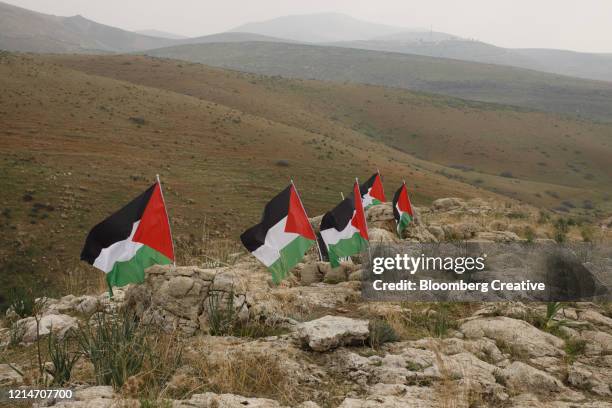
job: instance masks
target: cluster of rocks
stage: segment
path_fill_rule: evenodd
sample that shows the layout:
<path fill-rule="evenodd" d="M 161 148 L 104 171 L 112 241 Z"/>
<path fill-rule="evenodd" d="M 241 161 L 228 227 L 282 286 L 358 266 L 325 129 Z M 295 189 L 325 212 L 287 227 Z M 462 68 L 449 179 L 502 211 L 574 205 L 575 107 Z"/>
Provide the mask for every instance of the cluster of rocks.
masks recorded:
<path fill-rule="evenodd" d="M 292 379 L 306 396 L 290 406 L 301 408 L 318 408 L 316 401 L 343 408 L 410 407 L 418 408 L 500 406 L 511 408 L 612 408 L 612 320 L 599 306 L 589 303 L 577 303 L 558 312 L 552 322 L 557 325 L 557 336 L 542 330 L 531 323 L 531 316 L 545 316 L 545 306 L 514 302 L 487 304 L 456 324 L 443 338 L 424 337 L 416 340 L 389 342 L 374 350 L 371 345 L 375 334 L 372 321 L 385 316 L 408 313 L 410 306 L 391 303 L 360 304 L 360 288 L 363 271 L 358 257 L 333 270 L 313 253 L 292 271 L 294 275 L 278 286 L 273 285 L 267 271 L 249 257 L 239 258 L 234 265 L 220 268 L 156 266 L 147 270 L 145 283 L 116 292 L 112 302 L 107 295 L 48 299 L 41 315 L 42 334 L 54 331 L 60 336 L 78 324 L 80 317 L 119 307 L 131 308 L 146 322 L 154 323 L 169 331 L 179 329 L 185 334 L 186 352 L 193 361 L 203 357 L 220 362 L 236 354 L 262 356 L 280 363 L 284 377 Z M 430 208 L 417 208 L 414 223 L 405 239 L 421 242 L 434 242 L 457 238 L 486 241 L 519 241 L 518 235 L 506 224 L 495 221 L 488 223 L 473 220 L 500 210 L 482 201 L 448 198 L 435 201 Z M 285 333 L 260 339 L 208 336 L 212 317 L 219 306 L 232 308 L 232 315 L 242 322 L 252 321 L 285 328 Z M 188 399 L 167 401 L 172 408 L 243 407 L 276 408 L 288 406 L 274 399 L 218 393 L 204 392 L 191 395 Z M 140 402 L 123 399 L 109 387 L 77 388 L 75 401 L 46 401 L 38 405 L 71 408 L 140 406 Z M 379 205 L 367 211 L 372 241 L 396 242 L 391 205 Z M 10 366 L 0 363 L 0 386 L 18 385 L 23 381 Z M 25 328 L 22 342 L 33 342 L 32 317 L 14 323 Z M 584 344 L 580 353 L 574 353 L 570 345 Z M 337 390 L 326 390 L 327 383 L 337 384 Z M 449 223 L 441 221 L 446 216 L 460 221 Z M 190 368 L 186 367 L 179 376 L 189 376 Z M 0 344 L 8 331 L 0 329 Z"/>

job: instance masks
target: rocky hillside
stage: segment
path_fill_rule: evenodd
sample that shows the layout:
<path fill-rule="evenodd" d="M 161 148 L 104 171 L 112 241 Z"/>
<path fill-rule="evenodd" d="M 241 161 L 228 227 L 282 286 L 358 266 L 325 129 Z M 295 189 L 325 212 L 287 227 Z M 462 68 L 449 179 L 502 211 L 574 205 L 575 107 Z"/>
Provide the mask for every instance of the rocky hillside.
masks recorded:
<path fill-rule="evenodd" d="M 149 268 L 145 284 L 116 291 L 112 300 L 106 295 L 72 295 L 36 303 L 34 316 L 23 316 L 10 309 L 0 327 L 0 386 L 31 386 L 41 381 L 36 361 L 36 345 L 40 340 L 46 382 L 76 388 L 76 401 L 46 401 L 35 406 L 78 407 L 297 407 L 305 408 L 326 407 L 532 407 L 595 408 L 612 407 L 612 309 L 610 304 L 579 303 L 527 304 L 516 302 L 480 304 L 474 303 L 416 303 L 364 302 L 360 295 L 362 268 L 357 257 L 334 270 L 310 253 L 281 286 L 273 286 L 266 270 L 251 257 L 237 253 L 228 255 L 222 265 L 203 258 L 197 266 L 169 266 Z M 414 242 L 461 240 L 495 242 L 547 240 L 556 233 L 530 207 L 446 198 L 434 201 L 430 207 L 417 208 L 417 218 L 406 239 Z M 394 240 L 390 205 L 373 207 L 367 212 L 372 240 Z M 64 355 L 80 354 L 69 377 L 55 364 L 63 360 L 45 350 L 57 350 L 56 344 L 65 344 Z M 123 370 L 114 370 L 114 363 L 128 361 Z M 594 240 L 610 239 L 595 232 Z M 111 334 L 119 326 L 120 340 Z M 136 320 L 127 319 L 127 312 L 135 314 Z M 112 353 L 100 352 L 110 345 Z M 105 340 L 92 347 L 98 337 Z M 133 355 L 144 356 L 134 362 Z"/>

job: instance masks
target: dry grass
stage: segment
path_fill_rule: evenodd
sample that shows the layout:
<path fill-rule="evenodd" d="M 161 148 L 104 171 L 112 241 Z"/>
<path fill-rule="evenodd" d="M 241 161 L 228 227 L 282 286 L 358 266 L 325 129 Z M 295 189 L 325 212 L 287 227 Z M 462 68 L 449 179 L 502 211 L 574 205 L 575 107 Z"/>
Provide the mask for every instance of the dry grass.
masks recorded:
<path fill-rule="evenodd" d="M 288 372 L 280 358 L 264 353 L 253 353 L 240 350 L 232 352 L 228 350 L 223 356 L 218 355 L 213 359 L 205 353 L 200 354 L 202 358 L 192 362 L 196 366 L 198 382 L 204 384 L 203 388 L 216 393 L 230 393 L 247 396 L 271 398 L 288 405 L 295 405 L 303 395 L 303 391 L 297 382 L 295 374 Z"/>

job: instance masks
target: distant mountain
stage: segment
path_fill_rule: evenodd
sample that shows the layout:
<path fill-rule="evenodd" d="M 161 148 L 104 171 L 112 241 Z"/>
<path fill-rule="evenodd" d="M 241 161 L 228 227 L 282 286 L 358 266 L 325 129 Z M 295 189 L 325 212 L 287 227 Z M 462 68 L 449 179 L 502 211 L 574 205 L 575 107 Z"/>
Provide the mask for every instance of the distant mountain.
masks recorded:
<path fill-rule="evenodd" d="M 405 31 L 405 28 L 391 26 L 363 21 L 343 14 L 335 13 L 321 13 L 305 15 L 294 15 L 276 18 L 265 21 L 248 23 L 230 30 L 236 32 L 246 32 L 259 34 L 302 42 L 308 42 L 317 43 L 343 41 L 364 40 Z"/>
<path fill-rule="evenodd" d="M 205 36 L 186 39 L 179 42 L 182 44 L 195 44 L 218 43 L 254 42 L 265 42 L 288 43 L 295 43 L 295 41 L 251 33 L 241 32 L 225 32 Z"/>
<path fill-rule="evenodd" d="M 139 30 L 135 31 L 136 33 L 149 36 L 161 38 L 172 39 L 177 40 L 190 38 L 188 37 L 172 33 L 159 30 L 152 29 L 148 29 L 146 30 Z"/>
<path fill-rule="evenodd" d="M 146 55 L 179 59 L 247 72 L 269 75 L 278 75 L 290 78 L 313 79 L 341 82 L 347 81 L 429 92 L 485 102 L 491 102 L 531 109 L 575 115 L 612 122 L 612 83 L 593 81 L 505 66 L 415 55 L 325 46 L 263 42 L 241 42 L 183 45 L 147 51 Z"/>
<path fill-rule="evenodd" d="M 582 78 L 608 81 L 612 82 L 612 54 L 592 54 L 561 50 L 541 49 L 508 49 L 477 41 L 466 40 L 446 34 L 433 32 L 412 33 L 408 32 L 368 40 L 337 42 L 326 44 L 334 46 L 420 55 L 511 66 Z"/>
<path fill-rule="evenodd" d="M 71 17 L 59 17 L 35 12 L 0 2 L 0 49 L 25 52 L 86 53 L 113 52 L 129 52 L 162 47 L 177 44 L 174 40 L 148 36 L 119 29 L 94 22 L 79 15 Z"/>

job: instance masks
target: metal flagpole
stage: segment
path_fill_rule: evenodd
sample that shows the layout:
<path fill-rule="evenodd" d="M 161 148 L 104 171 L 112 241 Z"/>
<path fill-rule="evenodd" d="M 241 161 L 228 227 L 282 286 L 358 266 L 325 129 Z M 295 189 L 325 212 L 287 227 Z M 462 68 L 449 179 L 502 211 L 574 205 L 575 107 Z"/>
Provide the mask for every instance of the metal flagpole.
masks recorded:
<path fill-rule="evenodd" d="M 291 178 L 290 180 L 292 185 L 296 192 L 296 194 L 304 212 L 308 218 L 306 211 L 298 191 L 297 188 L 294 183 L 293 179 Z M 319 248 L 319 243 L 315 232 L 311 224 L 310 226 L 312 231 L 315 236 L 315 241 L 318 251 L 321 263 L 323 260 L 322 253 L 320 247 Z"/>
<path fill-rule="evenodd" d="M 173 263 L 174 267 L 176 267 L 176 254 L 175 250 L 173 237 L 172 230 L 168 214 L 162 187 L 160 179 L 159 174 L 156 174 L 156 179 L 159 186 L 163 204 L 164 204 L 164 208 L 166 215 L 168 223 L 169 230 L 171 235 L 171 238 L 172 248 L 174 256 Z"/>

